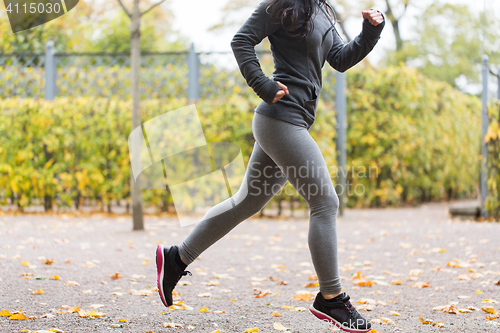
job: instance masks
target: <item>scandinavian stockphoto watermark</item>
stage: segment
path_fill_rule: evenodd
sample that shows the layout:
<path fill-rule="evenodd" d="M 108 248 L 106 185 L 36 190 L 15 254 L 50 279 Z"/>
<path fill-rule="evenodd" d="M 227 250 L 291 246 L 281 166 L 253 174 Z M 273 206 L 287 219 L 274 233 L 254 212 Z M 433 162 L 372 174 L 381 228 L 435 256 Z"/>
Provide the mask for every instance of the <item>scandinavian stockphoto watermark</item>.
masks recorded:
<path fill-rule="evenodd" d="M 242 186 L 245 172 L 245 167 L 240 147 L 234 143 L 226 142 L 207 142 L 204 134 L 199 116 L 194 104 L 182 108 L 170 111 L 147 121 L 137 128 L 133 129 L 128 139 L 130 158 L 134 179 L 141 189 L 165 189 L 169 188 L 181 227 L 196 223 L 200 220 L 192 217 L 192 213 L 206 213 L 202 220 L 213 217 L 209 214 L 220 214 L 230 209 L 246 196 L 247 186 Z M 207 213 L 208 209 L 219 204 L 218 209 Z"/>
<path fill-rule="evenodd" d="M 74 8 L 78 4 L 79 0 L 4 0 L 5 7 L 10 23 L 13 32 L 15 33 L 41 25 L 53 20 L 65 14 Z"/>
<path fill-rule="evenodd" d="M 377 178 L 379 174 L 378 167 L 374 166 L 369 167 L 352 165 L 342 168 L 335 166 L 328 167 L 325 165 L 320 166 L 316 165 L 314 160 L 311 161 L 307 160 L 304 165 L 296 166 L 288 166 L 284 168 L 277 166 L 269 166 L 261 167 L 260 163 L 256 162 L 248 166 L 251 170 L 249 182 L 249 195 L 259 196 L 264 195 L 268 196 L 281 194 L 284 190 L 285 195 L 293 195 L 296 190 L 306 201 L 312 197 L 331 194 L 335 191 L 338 195 L 355 196 L 360 196 L 364 195 L 366 190 L 365 185 L 360 182 L 360 180 Z M 288 179 L 288 183 L 283 186 L 274 180 L 285 177 Z M 332 180 L 338 180 L 341 176 L 346 180 L 344 184 L 338 182 L 334 183 Z M 348 179 L 357 180 L 352 181 Z"/>

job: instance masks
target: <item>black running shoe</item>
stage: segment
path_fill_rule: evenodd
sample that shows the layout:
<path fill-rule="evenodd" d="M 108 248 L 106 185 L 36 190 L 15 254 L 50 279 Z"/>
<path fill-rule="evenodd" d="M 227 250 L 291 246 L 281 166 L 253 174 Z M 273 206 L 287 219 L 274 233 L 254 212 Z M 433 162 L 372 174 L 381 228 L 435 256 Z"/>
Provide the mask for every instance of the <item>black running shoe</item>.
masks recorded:
<path fill-rule="evenodd" d="M 176 263 L 175 258 L 178 251 L 178 246 L 170 246 L 166 247 L 160 244 L 157 248 L 156 253 L 157 279 L 158 287 L 158 292 L 163 303 L 167 308 L 173 304 L 172 296 L 172 292 L 180 278 L 188 274 L 193 275 L 188 271 L 182 271 Z"/>
<path fill-rule="evenodd" d="M 346 332 L 356 333 L 361 332 L 369 332 L 371 329 L 371 324 L 359 314 L 359 313 L 353 306 L 349 300 L 350 298 L 345 292 L 331 300 L 325 300 L 320 291 L 309 309 L 311 313 L 321 320 L 325 320 L 333 324 L 340 329 Z"/>

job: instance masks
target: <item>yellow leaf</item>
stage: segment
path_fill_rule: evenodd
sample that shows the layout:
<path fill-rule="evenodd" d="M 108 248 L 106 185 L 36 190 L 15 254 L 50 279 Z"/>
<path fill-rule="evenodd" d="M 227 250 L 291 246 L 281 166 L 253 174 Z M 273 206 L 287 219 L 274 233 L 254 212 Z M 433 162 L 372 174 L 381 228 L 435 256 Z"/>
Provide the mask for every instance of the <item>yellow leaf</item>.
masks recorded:
<path fill-rule="evenodd" d="M 488 313 L 493 314 L 497 313 L 497 312 L 493 307 L 489 306 L 484 305 L 486 306 L 481 307 L 481 311 L 482 310 Z"/>
<path fill-rule="evenodd" d="M 207 307 L 203 307 L 198 311 L 201 313 L 206 313 L 210 312 Z"/>
<path fill-rule="evenodd" d="M 480 290 L 476 290 L 476 293 L 478 294 L 482 294 L 484 293 Z"/>
<path fill-rule="evenodd" d="M 44 290 L 40 289 L 36 289 L 38 290 L 32 292 L 33 295 L 38 295 L 44 293 Z"/>
<path fill-rule="evenodd" d="M 489 321 L 496 319 L 498 319 L 500 317 L 498 313 L 495 314 L 491 316 L 486 316 L 486 319 L 491 320 Z"/>
<path fill-rule="evenodd" d="M 55 275 L 51 277 L 48 278 L 51 280 L 58 280 L 61 278 L 57 275 Z"/>
<path fill-rule="evenodd" d="M 401 280 L 393 280 L 392 279 L 391 284 L 396 285 L 401 285 L 403 281 Z"/>
<path fill-rule="evenodd" d="M 400 314 L 394 311 L 390 311 L 390 314 L 396 316 L 400 316 Z"/>
<path fill-rule="evenodd" d="M 43 261 L 43 264 L 48 265 L 52 265 L 55 261 L 52 259 L 47 259 Z"/>
<path fill-rule="evenodd" d="M 311 301 L 311 296 L 308 294 L 301 294 L 293 296 L 294 301 L 295 300 L 304 301 Z"/>
<path fill-rule="evenodd" d="M 433 321 L 429 319 L 424 319 L 420 314 L 419 316 L 420 320 L 422 323 L 423 324 L 431 324 L 435 321 Z"/>
<path fill-rule="evenodd" d="M 100 312 L 92 310 L 90 312 L 89 310 L 89 315 L 92 317 L 104 317 L 105 315 L 105 313 Z"/>
<path fill-rule="evenodd" d="M 9 310 L 0 310 L 0 316 L 7 316 L 9 317 L 13 315 Z"/>
<path fill-rule="evenodd" d="M 119 322 L 126 322 L 129 320 L 127 319 L 119 319 Z"/>
<path fill-rule="evenodd" d="M 123 277 L 120 275 L 121 274 L 117 272 L 108 276 L 113 280 L 121 279 Z"/>
<path fill-rule="evenodd" d="M 277 322 L 276 321 L 273 325 L 274 329 L 278 331 L 286 331 L 291 329 L 289 328 L 284 327 L 281 323 Z"/>
<path fill-rule="evenodd" d="M 250 328 L 245 330 L 244 333 L 255 333 L 259 332 L 259 329 L 256 327 L 252 328 Z"/>
<path fill-rule="evenodd" d="M 21 264 L 24 266 L 29 267 L 31 264 L 29 262 L 25 261 L 21 261 Z"/>
<path fill-rule="evenodd" d="M 11 320 L 27 320 L 27 318 L 22 311 L 18 311 L 20 312 L 17 312 L 13 314 L 8 318 Z"/>
<path fill-rule="evenodd" d="M 316 281 L 317 282 L 310 283 L 305 285 L 304 288 L 312 288 L 320 286 L 318 285 L 320 284 Z"/>
<path fill-rule="evenodd" d="M 430 283 L 428 282 L 418 282 L 412 287 L 417 288 L 425 288 L 430 287 Z"/>
<path fill-rule="evenodd" d="M 275 311 L 275 313 L 274 311 L 271 315 L 275 317 L 280 317 L 284 315 L 282 315 Z"/>

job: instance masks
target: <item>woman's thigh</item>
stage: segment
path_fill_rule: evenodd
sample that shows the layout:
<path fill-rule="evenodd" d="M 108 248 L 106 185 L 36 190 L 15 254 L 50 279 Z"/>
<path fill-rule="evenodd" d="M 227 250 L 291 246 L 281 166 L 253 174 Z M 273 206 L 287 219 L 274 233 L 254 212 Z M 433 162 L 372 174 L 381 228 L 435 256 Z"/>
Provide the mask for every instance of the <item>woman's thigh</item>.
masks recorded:
<path fill-rule="evenodd" d="M 259 114 L 255 113 L 253 124 L 253 132 L 256 139 L 262 148 L 267 154 L 281 169 L 291 184 L 310 206 L 313 205 L 317 202 L 323 202 L 327 199 L 334 209 L 338 199 L 324 158 L 317 144 L 305 128 Z"/>

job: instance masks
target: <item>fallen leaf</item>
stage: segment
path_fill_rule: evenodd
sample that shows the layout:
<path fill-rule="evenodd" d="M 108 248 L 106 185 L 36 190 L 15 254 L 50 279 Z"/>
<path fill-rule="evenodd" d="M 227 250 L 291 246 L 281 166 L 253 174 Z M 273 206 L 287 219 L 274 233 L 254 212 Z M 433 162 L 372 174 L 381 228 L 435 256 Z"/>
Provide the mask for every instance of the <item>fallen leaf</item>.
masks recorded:
<path fill-rule="evenodd" d="M 301 294 L 293 296 L 294 301 L 295 300 L 302 301 L 311 301 L 311 296 L 308 294 Z"/>
<path fill-rule="evenodd" d="M 137 290 L 131 289 L 130 291 L 129 289 L 129 293 L 133 295 L 140 296 L 152 296 L 152 290 L 148 289 Z"/>
<path fill-rule="evenodd" d="M 284 315 L 282 315 L 275 311 L 275 313 L 274 311 L 271 315 L 275 317 L 280 317 Z"/>
<path fill-rule="evenodd" d="M 412 269 L 414 270 L 410 270 L 409 275 L 412 276 L 420 276 L 423 271 L 424 270 L 418 269 Z"/>
<path fill-rule="evenodd" d="M 56 313 L 61 314 L 67 313 L 71 313 L 75 312 L 80 311 L 80 308 L 79 310 L 78 305 L 74 307 L 71 307 L 67 305 L 64 305 L 59 308 L 61 310 L 55 310 Z"/>
<path fill-rule="evenodd" d="M 481 307 L 481 310 L 490 314 L 496 314 L 497 312 L 493 307 L 489 306 L 484 305 L 486 306 Z"/>
<path fill-rule="evenodd" d="M 34 295 L 38 295 L 44 293 L 44 290 L 40 289 L 36 289 L 38 290 L 32 291 L 33 296 Z"/>
<path fill-rule="evenodd" d="M 486 319 L 491 320 L 489 321 L 496 319 L 498 319 L 500 317 L 498 313 L 495 314 L 491 316 L 486 316 Z"/>
<path fill-rule="evenodd" d="M 281 323 L 277 322 L 276 321 L 273 325 L 274 329 L 278 331 L 286 331 L 290 330 L 290 328 L 284 327 Z"/>
<path fill-rule="evenodd" d="M 419 316 L 420 320 L 422 323 L 423 324 L 431 324 L 435 321 L 433 321 L 429 319 L 424 319 L 420 314 Z"/>
<path fill-rule="evenodd" d="M 9 317 L 13 315 L 9 310 L 0 310 L 0 316 L 5 316 Z"/>
<path fill-rule="evenodd" d="M 20 311 L 14 313 L 10 316 L 9 317 L 10 320 L 27 320 L 27 318 L 25 314 L 24 314 L 21 309 Z"/>
<path fill-rule="evenodd" d="M 316 282 L 306 284 L 304 287 L 305 288 L 311 288 L 318 287 L 319 285 L 319 284 L 316 280 Z"/>
<path fill-rule="evenodd" d="M 66 281 L 66 285 L 69 286 L 80 286 L 80 284 L 78 282 L 74 281 Z"/>
<path fill-rule="evenodd" d="M 48 265 L 52 265 L 55 261 L 52 259 L 47 259 L 43 261 L 43 264 Z"/>
<path fill-rule="evenodd" d="M 220 282 L 216 280 L 214 281 L 209 281 L 205 284 L 208 286 L 219 286 L 220 284 Z"/>
<path fill-rule="evenodd" d="M 199 297 L 210 297 L 212 296 L 211 293 L 205 292 L 203 292 L 197 295 Z"/>
<path fill-rule="evenodd" d="M 375 308 L 374 305 L 370 304 L 361 304 L 363 305 L 356 306 L 357 311 L 358 310 L 367 311 L 371 311 Z"/>
<path fill-rule="evenodd" d="M 81 310 L 77 312 L 80 317 L 101 317 L 105 316 L 105 313 L 100 312 L 92 310 L 88 311 L 84 310 Z"/>
<path fill-rule="evenodd" d="M 418 282 L 416 283 L 414 283 L 416 284 L 412 286 L 415 288 L 425 288 L 430 287 L 430 283 L 428 282 Z"/>
<path fill-rule="evenodd" d="M 390 311 L 390 314 L 396 316 L 400 316 L 400 314 L 399 313 L 394 311 Z"/>
<path fill-rule="evenodd" d="M 386 317 L 378 319 L 373 319 L 371 322 L 378 324 L 382 324 L 386 325 L 388 324 L 395 325 L 395 322 L 388 318 L 384 318 Z"/>
<path fill-rule="evenodd" d="M 121 279 L 123 277 L 120 275 L 121 274 L 117 272 L 108 276 L 113 280 Z"/>
<path fill-rule="evenodd" d="M 249 328 L 244 331 L 244 333 L 258 333 L 259 331 L 260 330 L 256 327 L 252 328 Z"/>
<path fill-rule="evenodd" d="M 403 281 L 401 280 L 393 280 L 392 279 L 391 284 L 396 285 L 401 285 Z"/>
<path fill-rule="evenodd" d="M 210 312 L 207 307 L 203 307 L 201 308 L 200 308 L 199 312 L 202 313 L 208 313 Z"/>

